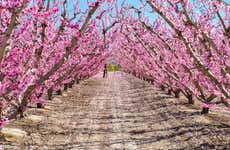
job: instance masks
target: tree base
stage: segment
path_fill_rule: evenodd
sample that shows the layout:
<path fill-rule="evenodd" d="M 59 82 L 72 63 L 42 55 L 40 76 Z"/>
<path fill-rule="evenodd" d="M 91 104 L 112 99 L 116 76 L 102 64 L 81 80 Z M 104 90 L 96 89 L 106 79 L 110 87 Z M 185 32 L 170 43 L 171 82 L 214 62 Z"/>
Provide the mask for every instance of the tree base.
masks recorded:
<path fill-rule="evenodd" d="M 77 84 L 79 84 L 79 80 L 77 78 L 76 83 Z"/>
<path fill-rule="evenodd" d="M 19 114 L 20 119 L 21 118 L 24 118 L 24 114 L 23 107 L 21 105 L 18 110 Z M 17 116 L 16 114 L 15 118 Z"/>
<path fill-rule="evenodd" d="M 74 81 L 73 81 L 69 83 L 68 86 L 70 88 L 72 88 L 74 84 Z"/>
<path fill-rule="evenodd" d="M 165 89 L 165 88 L 162 84 L 161 87 L 160 87 L 163 92 Z"/>
<path fill-rule="evenodd" d="M 180 98 L 180 90 L 176 90 L 175 92 L 174 90 L 175 98 Z"/>
<path fill-rule="evenodd" d="M 62 91 L 61 90 L 57 90 L 56 93 L 58 95 L 62 95 Z"/>
<path fill-rule="evenodd" d="M 194 102 L 193 98 L 191 94 L 187 96 L 188 102 L 188 104 L 192 104 L 191 105 L 195 103 L 195 100 Z"/>
<path fill-rule="evenodd" d="M 44 105 L 41 103 L 37 103 L 37 108 L 40 108 L 38 109 L 44 108 Z"/>
<path fill-rule="evenodd" d="M 49 88 L 47 92 L 48 98 L 48 100 L 52 100 L 53 88 Z"/>
<path fill-rule="evenodd" d="M 209 110 L 209 108 L 203 108 L 201 112 L 201 114 L 208 114 Z"/>
<path fill-rule="evenodd" d="M 64 84 L 64 90 L 65 92 L 68 88 L 68 84 Z"/>
<path fill-rule="evenodd" d="M 170 95 L 172 95 L 172 90 L 169 89 L 167 94 Z"/>
<path fill-rule="evenodd" d="M 22 112 L 19 113 L 19 118 L 22 118 L 20 119 L 24 118 L 24 113 Z"/>

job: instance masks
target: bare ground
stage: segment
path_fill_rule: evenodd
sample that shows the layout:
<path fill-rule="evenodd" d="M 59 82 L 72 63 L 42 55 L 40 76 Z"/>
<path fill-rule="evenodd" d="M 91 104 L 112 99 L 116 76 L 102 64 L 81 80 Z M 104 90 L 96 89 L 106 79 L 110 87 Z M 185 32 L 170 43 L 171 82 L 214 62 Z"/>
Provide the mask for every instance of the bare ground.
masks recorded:
<path fill-rule="evenodd" d="M 76 85 L 62 96 L 55 96 L 54 100 L 50 101 L 46 104 L 45 109 L 40 109 L 30 108 L 27 114 L 28 116 L 33 115 L 42 117 L 41 121 L 32 121 L 25 119 L 11 121 L 7 127 L 10 128 L 18 128 L 27 132 L 27 136 L 17 141 L 1 137 L 0 141 L 5 149 L 32 150 L 43 150 L 50 149 L 65 150 L 69 149 L 74 150 L 128 150 L 181 149 L 230 149 L 230 115 L 224 110 L 218 108 L 207 115 L 200 115 L 200 109 L 196 106 L 189 106 L 183 98 L 177 99 L 165 94 L 164 92 L 154 88 L 148 83 L 128 75 L 118 72 L 114 73 L 110 73 L 108 79 L 102 79 L 99 75 L 80 83 Z"/>

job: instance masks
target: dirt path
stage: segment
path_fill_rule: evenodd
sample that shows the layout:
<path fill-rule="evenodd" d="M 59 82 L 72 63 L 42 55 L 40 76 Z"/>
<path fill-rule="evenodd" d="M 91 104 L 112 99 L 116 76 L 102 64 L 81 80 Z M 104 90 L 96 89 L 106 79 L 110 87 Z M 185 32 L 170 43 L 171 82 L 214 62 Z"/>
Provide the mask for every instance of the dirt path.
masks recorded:
<path fill-rule="evenodd" d="M 32 108 L 28 111 L 28 116 L 34 115 L 43 117 L 38 121 L 33 121 L 26 119 L 12 121 L 7 127 L 10 128 L 19 128 L 27 132 L 27 136 L 23 139 L 21 139 L 16 142 L 2 137 L 0 141 L 5 149 L 32 150 L 36 149 L 41 150 L 51 149 L 96 150 L 134 150 L 175 149 L 230 149 L 230 128 L 228 120 L 230 120 L 229 116 L 222 118 L 214 112 L 206 116 L 201 116 L 198 109 L 186 105 L 183 99 L 178 100 L 153 87 L 147 83 L 123 73 L 118 72 L 116 73 L 110 73 L 108 79 L 101 79 L 98 75 L 75 86 L 67 92 L 61 97 L 56 96 L 53 100 L 48 102 L 45 109 L 40 110 Z"/>

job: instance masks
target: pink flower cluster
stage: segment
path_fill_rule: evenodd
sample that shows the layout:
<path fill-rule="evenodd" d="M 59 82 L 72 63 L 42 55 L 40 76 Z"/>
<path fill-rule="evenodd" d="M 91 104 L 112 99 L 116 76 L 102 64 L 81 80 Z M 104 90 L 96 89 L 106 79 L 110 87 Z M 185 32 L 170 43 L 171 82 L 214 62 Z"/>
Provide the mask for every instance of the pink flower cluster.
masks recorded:
<path fill-rule="evenodd" d="M 97 9 L 103 4 L 103 1 L 92 4 L 89 1 L 88 5 L 91 6 L 87 11 L 88 15 L 82 10 L 78 1 L 74 2 L 74 7 L 76 8 L 76 12 L 67 12 L 67 10 L 60 9 L 65 5 L 63 0 L 48 4 L 41 1 L 31 1 L 19 0 L 15 1 L 9 0 L 4 0 L 1 4 L 0 11 L 1 15 L 0 20 L 0 29 L 1 33 L 0 38 L 0 50 L 4 54 L 2 58 L 0 57 L 1 66 L 0 67 L 0 84 L 1 104 L 0 109 L 2 116 L 9 116 L 8 112 L 12 111 L 16 103 L 19 111 L 24 112 L 26 109 L 28 104 L 39 103 L 46 103 L 47 91 L 51 88 L 58 90 L 65 84 L 77 80 L 82 80 L 96 74 L 103 66 L 109 55 L 109 51 L 106 51 L 103 47 L 103 37 L 100 30 L 97 26 L 100 20 L 96 19 L 93 14 L 97 13 Z M 3 126 L 7 121 L 5 117 L 1 125 Z M 16 10 L 12 12 L 12 7 Z M 13 17 L 17 15 L 17 19 Z"/>
<path fill-rule="evenodd" d="M 203 107 L 212 108 L 217 104 L 221 103 L 229 108 L 230 104 L 228 100 L 230 97 L 230 61 L 229 18 L 218 11 L 220 10 L 226 14 L 230 14 L 230 10 L 228 5 L 224 3 L 214 1 L 210 2 L 203 0 L 198 1 L 197 6 L 194 6 L 192 2 L 186 1 L 171 0 L 169 5 L 169 1 L 163 0 L 158 0 L 154 1 L 146 1 L 152 10 L 159 14 L 151 24 L 148 16 L 145 16 L 146 6 L 140 8 L 124 7 L 127 11 L 122 10 L 118 12 L 125 12 L 120 15 L 121 27 L 114 28 L 111 35 L 114 43 L 110 48 L 114 50 L 113 59 L 120 64 L 123 70 L 140 78 L 148 80 L 154 85 L 158 87 L 163 87 L 168 90 L 174 91 L 179 90 L 189 99 L 191 97 L 204 103 Z M 217 20 L 212 16 L 219 14 Z M 208 8 L 203 10 L 203 7 Z"/>

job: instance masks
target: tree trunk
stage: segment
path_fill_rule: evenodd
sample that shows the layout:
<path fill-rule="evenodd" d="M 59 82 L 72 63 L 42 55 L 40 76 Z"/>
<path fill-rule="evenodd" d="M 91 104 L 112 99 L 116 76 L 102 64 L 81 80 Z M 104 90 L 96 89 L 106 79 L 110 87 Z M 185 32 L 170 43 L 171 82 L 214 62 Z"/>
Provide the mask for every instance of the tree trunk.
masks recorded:
<path fill-rule="evenodd" d="M 76 82 L 76 84 L 79 84 L 79 79 L 77 79 Z"/>
<path fill-rule="evenodd" d="M 37 108 L 44 108 L 43 104 L 41 103 L 37 103 Z"/>
<path fill-rule="evenodd" d="M 166 94 L 171 95 L 172 95 L 172 90 L 170 89 L 168 89 L 168 93 Z"/>
<path fill-rule="evenodd" d="M 180 98 L 180 89 L 178 89 L 174 91 L 175 97 L 176 98 Z"/>
<path fill-rule="evenodd" d="M 60 89 L 56 91 L 57 96 L 58 95 L 62 95 L 62 93 L 61 89 Z"/>
<path fill-rule="evenodd" d="M 37 108 L 44 108 L 43 104 L 41 103 L 37 103 Z M 41 92 L 37 97 L 37 98 L 41 98 L 42 94 Z"/>
<path fill-rule="evenodd" d="M 165 88 L 164 85 L 161 85 L 160 89 L 161 87 L 161 91 L 162 89 L 164 92 Z"/>
<path fill-rule="evenodd" d="M 68 88 L 68 84 L 66 84 L 68 83 L 64 84 L 64 90 L 65 92 Z"/>
<path fill-rule="evenodd" d="M 202 108 L 201 114 L 208 114 L 209 110 L 209 108 Z"/>
<path fill-rule="evenodd" d="M 70 88 L 72 88 L 72 83 L 69 83 L 68 86 Z"/>
<path fill-rule="evenodd" d="M 0 106 L 0 121 L 2 117 L 2 108 Z M 1 101 L 0 103 L 1 105 Z"/>
<path fill-rule="evenodd" d="M 48 100 L 52 100 L 52 98 L 53 88 L 49 88 L 47 92 L 48 98 Z"/>
<path fill-rule="evenodd" d="M 20 106 L 18 110 L 20 117 L 20 118 L 24 118 L 23 108 Z M 16 115 L 15 117 L 17 117 Z"/>
<path fill-rule="evenodd" d="M 192 94 L 189 94 L 186 96 L 188 100 L 188 104 L 194 104 L 194 102 Z"/>
<path fill-rule="evenodd" d="M 74 84 L 74 81 L 71 81 L 68 85 L 69 88 L 72 88 Z"/>

